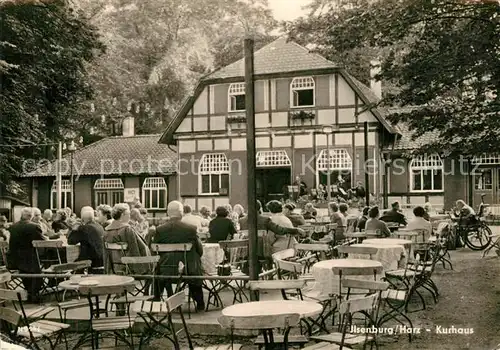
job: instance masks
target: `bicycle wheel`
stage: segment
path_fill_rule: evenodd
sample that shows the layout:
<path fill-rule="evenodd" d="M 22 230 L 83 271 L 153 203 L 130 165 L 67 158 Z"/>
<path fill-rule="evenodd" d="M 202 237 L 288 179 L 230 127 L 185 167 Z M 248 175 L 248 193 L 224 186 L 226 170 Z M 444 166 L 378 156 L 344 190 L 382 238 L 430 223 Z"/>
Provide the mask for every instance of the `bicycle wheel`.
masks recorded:
<path fill-rule="evenodd" d="M 492 230 L 485 224 L 483 223 L 475 229 L 469 232 L 465 237 L 466 238 L 465 242 L 468 247 L 473 250 L 483 250 L 488 247 L 491 242 Z"/>

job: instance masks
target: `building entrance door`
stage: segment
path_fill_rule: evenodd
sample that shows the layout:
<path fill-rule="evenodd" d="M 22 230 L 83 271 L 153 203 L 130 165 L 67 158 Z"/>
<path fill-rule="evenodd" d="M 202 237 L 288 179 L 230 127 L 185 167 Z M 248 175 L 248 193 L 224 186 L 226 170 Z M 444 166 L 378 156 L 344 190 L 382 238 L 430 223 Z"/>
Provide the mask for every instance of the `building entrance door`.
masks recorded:
<path fill-rule="evenodd" d="M 257 199 L 260 200 L 264 207 L 271 200 L 280 200 L 285 197 L 286 191 L 288 190 L 287 186 L 290 184 L 291 176 L 291 170 L 288 166 L 287 168 L 272 168 L 256 169 L 256 185 Z"/>
<path fill-rule="evenodd" d="M 488 204 L 500 204 L 500 167 L 480 167 L 476 169 L 473 176 L 474 180 L 474 207 L 476 210 L 481 202 L 481 195 L 485 195 L 483 200 Z"/>

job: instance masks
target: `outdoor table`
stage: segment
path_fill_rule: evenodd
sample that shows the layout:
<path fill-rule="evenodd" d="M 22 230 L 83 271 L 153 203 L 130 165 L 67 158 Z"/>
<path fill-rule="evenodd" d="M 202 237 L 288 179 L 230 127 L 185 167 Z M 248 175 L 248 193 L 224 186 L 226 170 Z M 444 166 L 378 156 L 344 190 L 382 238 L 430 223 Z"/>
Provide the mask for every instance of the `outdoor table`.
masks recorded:
<path fill-rule="evenodd" d="M 367 239 L 362 242 L 367 244 L 386 245 L 392 245 L 396 244 L 397 245 L 401 245 L 408 249 L 411 247 L 412 241 L 410 240 L 394 238 L 375 238 L 371 239 Z"/>
<path fill-rule="evenodd" d="M 314 287 L 315 291 L 319 292 L 319 296 L 323 297 L 327 297 L 333 294 L 338 294 L 339 290 L 339 276 L 334 274 L 333 269 L 334 267 L 341 268 L 361 268 L 359 269 L 381 267 L 382 263 L 376 260 L 358 259 L 346 258 L 348 259 L 334 259 L 321 261 L 313 265 L 312 269 L 312 273 L 317 283 Z M 351 276 L 348 278 L 359 279 L 373 279 L 373 275 L 371 272 L 369 275 L 355 276 Z"/>
<path fill-rule="evenodd" d="M 377 253 L 373 257 L 374 260 L 381 262 L 383 267 L 385 271 L 396 270 L 400 266 L 405 266 L 407 259 L 407 253 L 405 249 L 402 245 L 392 244 L 384 244 L 380 245 L 372 243 L 364 243 L 360 244 L 353 244 L 352 247 L 372 247 L 378 249 Z M 349 258 L 362 259 L 367 257 L 363 254 L 349 254 Z"/>
<path fill-rule="evenodd" d="M 223 262 L 224 258 L 224 251 L 220 247 L 219 243 L 203 243 L 203 254 L 201 257 L 203 271 L 206 275 L 215 274 L 217 273 L 217 266 Z"/>
<path fill-rule="evenodd" d="M 123 285 L 124 286 L 134 282 L 134 278 L 129 276 L 119 275 L 111 275 L 103 274 L 101 275 L 77 275 L 71 276 L 69 280 L 66 280 L 59 283 L 59 286 L 61 289 L 68 290 L 78 291 L 80 287 L 79 283 L 85 280 L 89 280 L 96 281 L 98 286 L 103 287 L 114 287 Z"/>
<path fill-rule="evenodd" d="M 430 216 L 431 223 L 432 221 L 445 220 L 450 219 L 450 215 L 448 214 L 434 214 Z"/>
<path fill-rule="evenodd" d="M 222 315 L 235 318 L 241 317 L 262 316 L 276 316 L 288 314 L 299 314 L 301 318 L 313 317 L 319 315 L 323 311 L 323 307 L 321 304 L 314 302 L 294 300 L 271 300 L 267 301 L 260 301 L 237 304 L 227 307 L 222 310 Z"/>

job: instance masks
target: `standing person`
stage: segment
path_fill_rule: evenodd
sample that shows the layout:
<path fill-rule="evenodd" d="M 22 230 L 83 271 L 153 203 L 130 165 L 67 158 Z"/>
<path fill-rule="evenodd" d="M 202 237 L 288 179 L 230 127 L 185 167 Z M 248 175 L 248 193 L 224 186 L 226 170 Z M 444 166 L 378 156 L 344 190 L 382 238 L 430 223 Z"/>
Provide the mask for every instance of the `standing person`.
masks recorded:
<path fill-rule="evenodd" d="M 336 242 L 345 239 L 344 235 L 346 231 L 347 227 L 347 218 L 339 211 L 339 207 L 336 202 L 330 202 L 329 205 L 330 222 L 337 225 L 335 229 L 334 237 L 332 237 Z"/>
<path fill-rule="evenodd" d="M 300 197 L 306 195 L 307 195 L 307 188 L 308 190 L 307 184 L 303 181 L 301 180 L 300 176 L 297 176 L 293 184 L 293 186 L 298 186 L 299 190 L 299 193 L 298 193 Z"/>
<path fill-rule="evenodd" d="M 219 206 L 216 210 L 217 217 L 210 221 L 209 226 L 209 230 L 210 236 L 208 239 L 208 243 L 217 243 L 224 240 L 230 240 L 234 237 L 232 236 L 237 233 L 237 231 L 232 220 L 228 218 L 229 212 L 228 214 L 227 208 L 223 206 Z"/>
<path fill-rule="evenodd" d="M 188 269 L 182 273 L 192 276 L 202 276 L 202 270 L 201 257 L 203 254 L 203 246 L 197 235 L 196 228 L 182 220 L 184 209 L 182 203 L 175 201 L 168 203 L 167 214 L 170 219 L 164 224 L 157 227 L 153 242 L 160 244 L 170 244 L 189 243 L 194 244 L 192 248 L 187 254 L 187 261 L 184 262 L 184 252 L 175 252 L 162 254 L 160 261 L 158 265 L 159 274 L 166 276 L 174 276 L 179 275 L 179 263 L 182 262 Z M 203 298 L 202 280 L 189 280 L 188 283 L 190 292 L 194 301 L 195 301 L 197 310 L 202 311 L 206 308 Z M 169 296 L 173 295 L 172 281 L 162 279 L 156 281 L 155 292 L 155 299 L 160 300 L 164 290 L 166 289 Z"/>
<path fill-rule="evenodd" d="M 33 217 L 33 208 L 23 208 L 21 212 L 21 220 L 13 225 L 9 228 L 10 236 L 8 259 L 8 263 L 9 269 L 17 270 L 21 273 L 32 274 L 41 274 L 41 268 L 38 262 L 36 251 L 32 244 L 33 240 L 44 240 L 41 227 L 31 221 Z M 23 283 L 28 294 L 28 302 L 35 303 L 39 303 L 39 291 L 42 289 L 43 279 L 39 278 L 22 278 Z"/>
<path fill-rule="evenodd" d="M 112 208 L 108 205 L 99 205 L 96 210 L 97 212 L 97 223 L 98 223 L 105 228 L 112 222 Z"/>
<path fill-rule="evenodd" d="M 122 242 L 127 243 L 127 256 L 133 257 L 140 256 L 146 256 L 150 255 L 149 249 L 146 245 L 145 241 L 133 230 L 129 224 L 130 220 L 130 208 L 128 204 L 124 203 L 119 203 L 114 206 L 112 212 L 113 222 L 105 228 L 104 242 L 113 243 L 117 243 Z M 109 274 L 113 273 L 111 263 L 113 261 L 119 261 L 120 257 L 118 253 L 114 256 L 108 257 L 108 252 L 104 249 L 104 262 L 105 272 Z M 147 266 L 136 265 L 134 273 L 141 274 L 147 271 Z"/>
<path fill-rule="evenodd" d="M 104 230 L 102 226 L 95 222 L 94 212 L 93 208 L 86 206 L 81 209 L 81 218 L 82 224 L 76 230 L 71 232 L 68 237 L 68 244 L 75 245 L 80 243 L 80 253 L 77 261 L 86 260 L 91 260 L 92 264 L 90 273 L 100 273 L 99 270 L 94 270 L 104 266 L 103 258 L 104 250 L 103 242 Z"/>

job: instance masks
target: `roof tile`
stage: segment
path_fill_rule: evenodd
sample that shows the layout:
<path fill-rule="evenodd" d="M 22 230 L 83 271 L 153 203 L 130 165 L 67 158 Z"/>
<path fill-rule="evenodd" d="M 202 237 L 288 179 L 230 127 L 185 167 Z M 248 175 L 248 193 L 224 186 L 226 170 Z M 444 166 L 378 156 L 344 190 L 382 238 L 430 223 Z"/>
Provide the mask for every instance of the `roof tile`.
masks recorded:
<path fill-rule="evenodd" d="M 161 135 L 136 135 L 138 136 L 124 137 L 122 136 L 105 138 L 76 151 L 73 156 L 74 175 L 108 175 L 131 174 L 171 174 L 176 172 L 177 166 L 177 153 L 167 145 L 158 143 Z M 25 174 L 24 177 L 52 177 L 56 176 L 56 161 L 42 165 L 33 171 Z M 71 161 L 70 155 L 66 154 L 63 158 L 62 165 L 62 173 L 64 177 L 70 175 Z"/>

